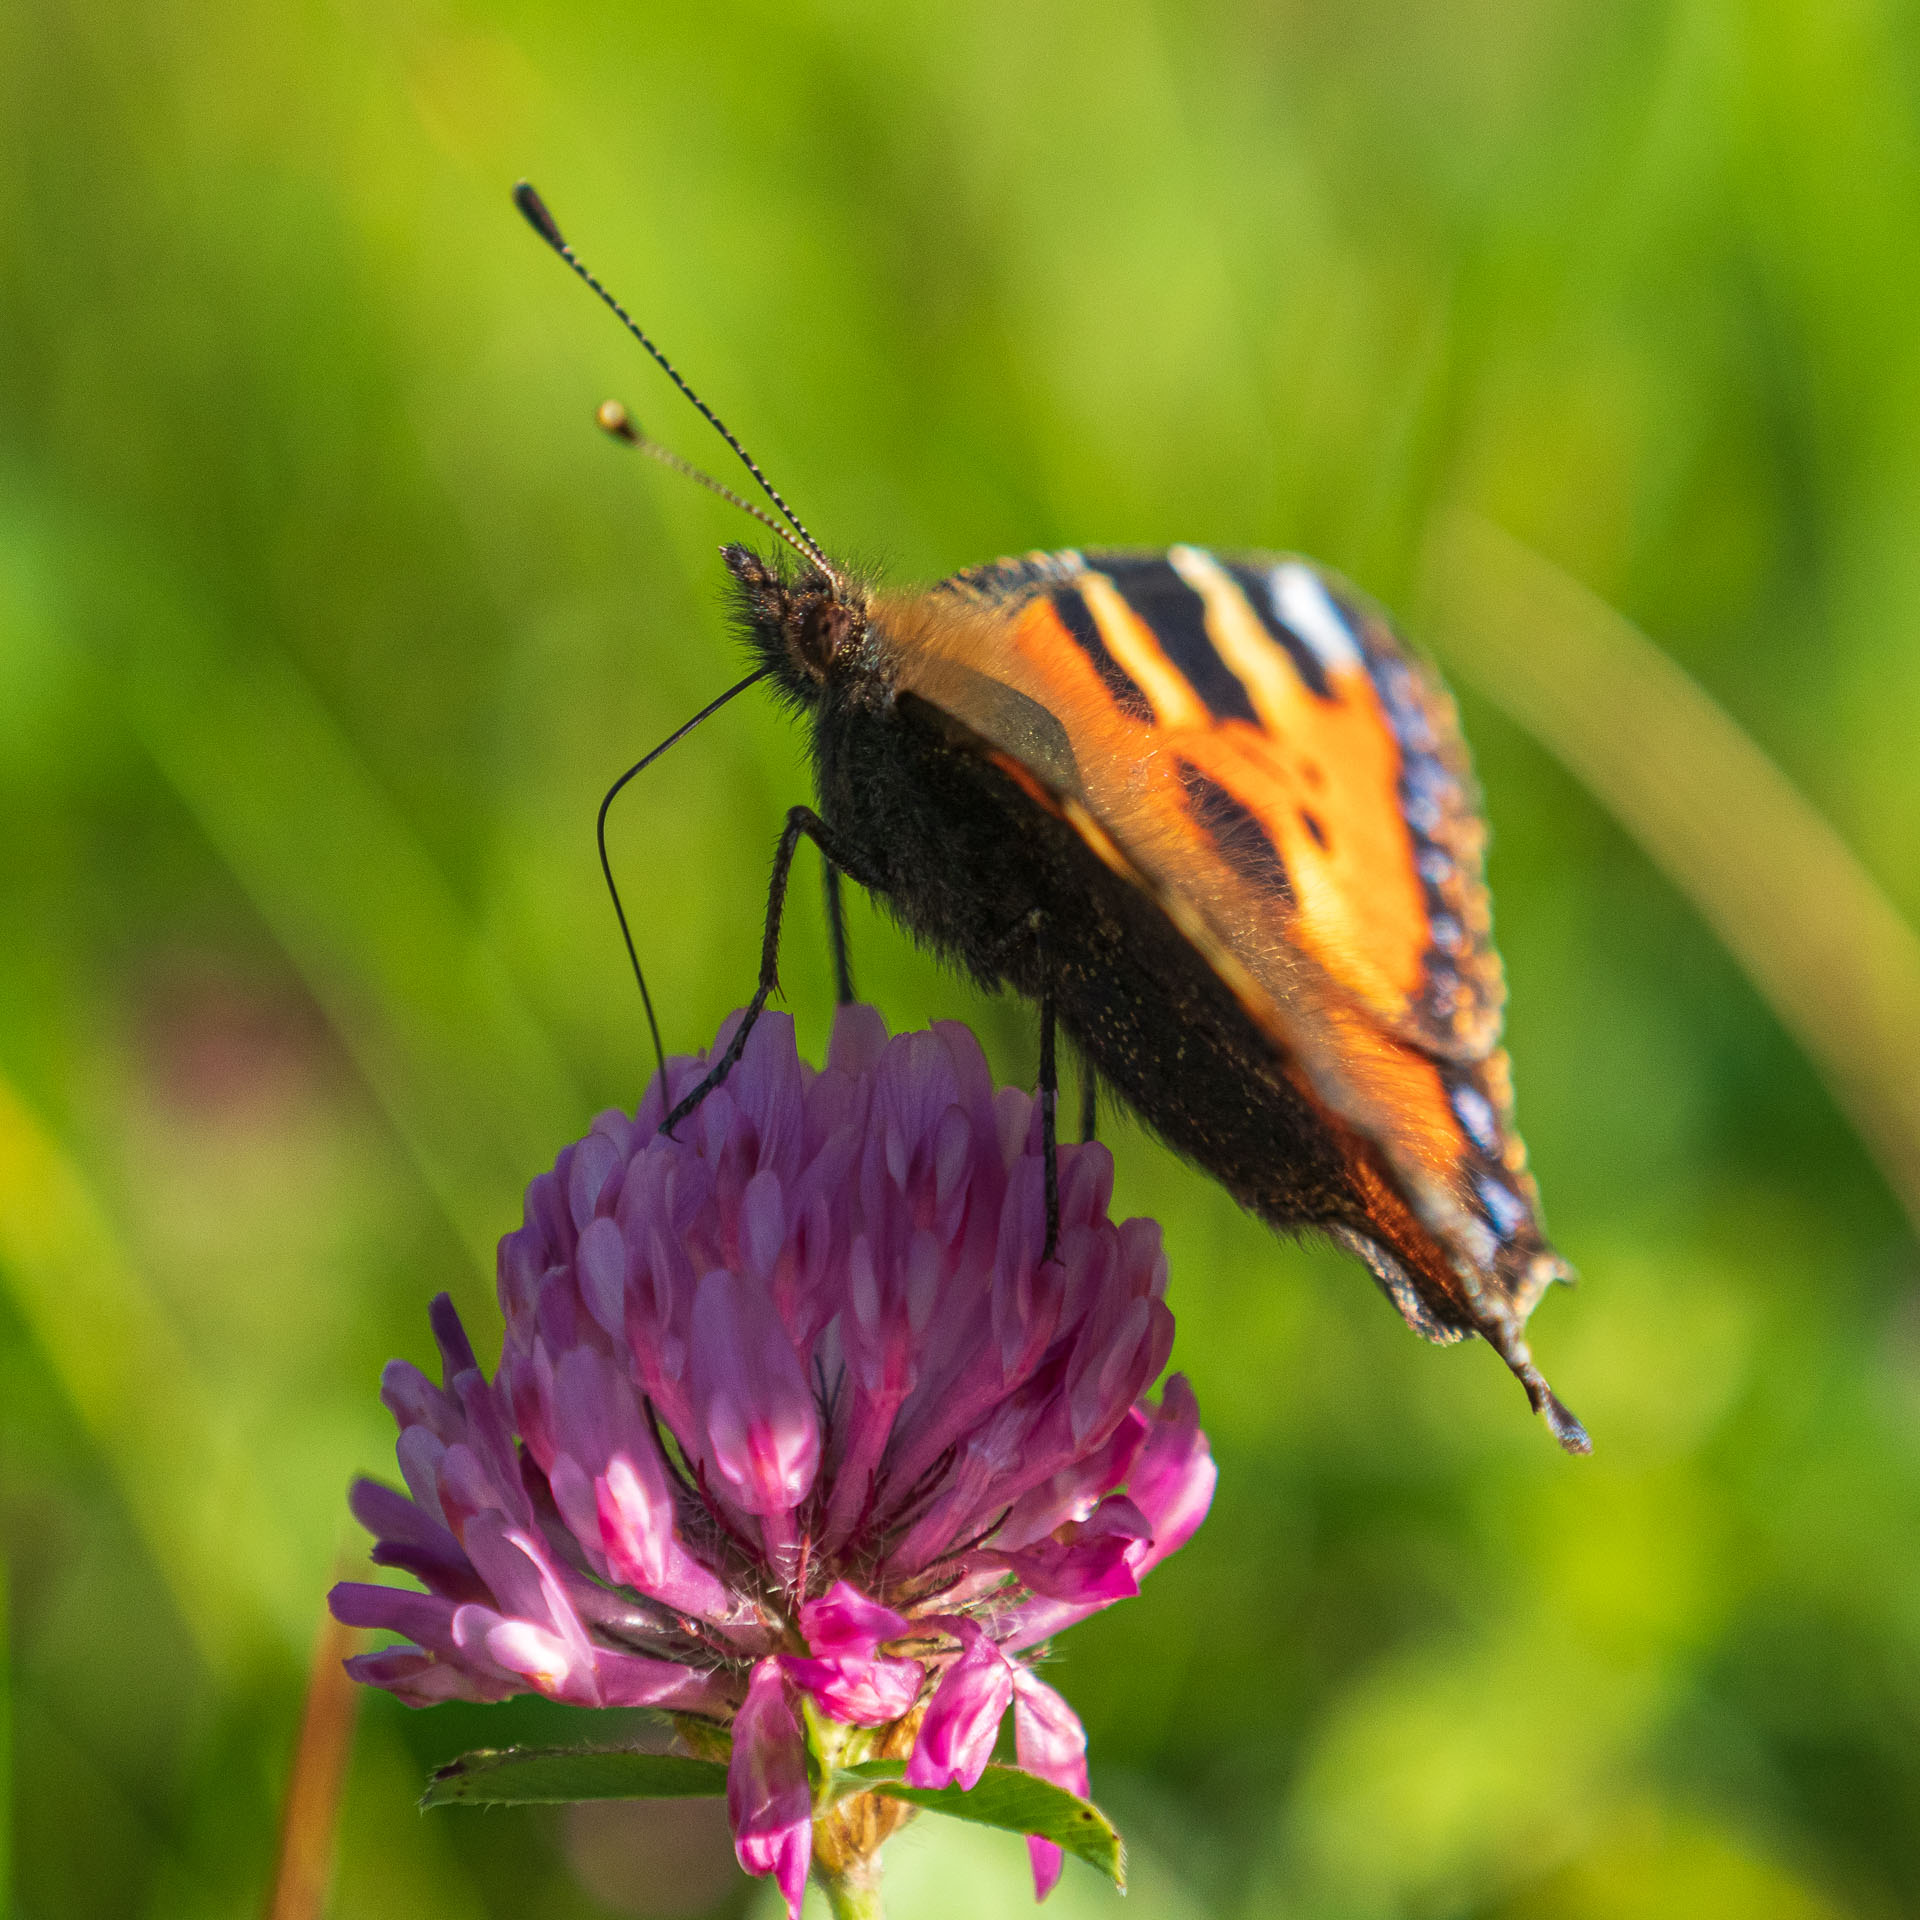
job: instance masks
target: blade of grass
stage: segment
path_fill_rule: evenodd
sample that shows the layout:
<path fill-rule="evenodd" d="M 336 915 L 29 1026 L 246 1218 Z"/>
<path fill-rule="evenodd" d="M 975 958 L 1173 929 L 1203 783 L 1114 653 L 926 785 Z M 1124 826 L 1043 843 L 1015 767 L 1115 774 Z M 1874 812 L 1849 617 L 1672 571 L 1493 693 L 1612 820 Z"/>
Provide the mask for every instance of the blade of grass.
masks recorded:
<path fill-rule="evenodd" d="M 1841 838 L 1742 729 L 1683 670 L 1611 607 L 1519 542 L 1478 517 L 1449 512 L 1432 523 L 1423 557 L 1425 624 L 1438 652 L 1546 746 L 1603 802 L 1706 919 L 1815 1066 L 1920 1231 L 1920 940 Z"/>
<path fill-rule="evenodd" d="M 346 1675 L 343 1662 L 361 1646 L 362 1636 L 323 1611 L 315 1639 L 300 1729 L 283 1804 L 275 1870 L 265 1920 L 322 1920 L 331 1884 L 340 1812 L 361 1688 Z"/>

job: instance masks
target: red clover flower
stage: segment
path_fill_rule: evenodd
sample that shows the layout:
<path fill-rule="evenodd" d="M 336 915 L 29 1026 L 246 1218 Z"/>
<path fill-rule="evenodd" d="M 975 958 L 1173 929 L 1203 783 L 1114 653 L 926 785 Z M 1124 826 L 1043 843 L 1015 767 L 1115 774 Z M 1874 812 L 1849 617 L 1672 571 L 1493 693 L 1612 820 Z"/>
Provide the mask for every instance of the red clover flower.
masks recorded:
<path fill-rule="evenodd" d="M 823 1766 L 894 1759 L 908 1788 L 974 1788 L 1011 1706 L 1018 1768 L 1085 1797 L 1085 1732 L 1034 1665 L 1050 1636 L 1125 1596 L 1204 1519 L 1216 1477 L 1190 1388 L 1176 1375 L 1149 1401 L 1173 1339 L 1158 1226 L 1107 1218 L 1113 1165 L 1098 1143 L 1060 1146 L 1058 1257 L 1042 1264 L 1046 1220 L 1039 1101 L 993 1082 L 976 1040 L 954 1023 L 889 1039 L 874 1010 L 842 1008 L 823 1071 L 800 1062 L 788 1018 L 765 1014 L 729 1078 L 668 1138 L 661 1118 L 705 1071 L 702 1059 L 678 1056 L 632 1116 L 609 1111 L 528 1189 L 524 1224 L 499 1247 L 505 1350 L 489 1383 L 447 1298 L 431 1309 L 444 1384 L 397 1360 L 382 1378 L 408 1494 L 362 1479 L 351 1505 L 378 1541 L 372 1555 L 427 1591 L 345 1582 L 331 1596 L 337 1617 L 410 1642 L 355 1658 L 349 1670 L 412 1705 L 536 1693 L 580 1706 L 665 1709 L 694 1754 L 727 1757 L 726 1797 L 742 1866 L 776 1879 L 795 1917 L 811 1864 L 831 1890 L 871 1882 L 878 1843 L 912 1810 L 899 1799 L 822 1797 Z M 1037 1895 L 1059 1878 L 1061 1849 L 1029 1838 Z"/>

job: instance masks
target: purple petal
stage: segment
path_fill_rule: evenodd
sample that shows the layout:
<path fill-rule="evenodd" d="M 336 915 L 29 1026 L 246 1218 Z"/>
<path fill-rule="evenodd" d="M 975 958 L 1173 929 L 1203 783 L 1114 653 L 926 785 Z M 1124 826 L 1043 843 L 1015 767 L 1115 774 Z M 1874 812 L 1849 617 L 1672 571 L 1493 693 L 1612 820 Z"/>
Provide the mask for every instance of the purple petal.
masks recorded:
<path fill-rule="evenodd" d="M 436 1434 L 444 1441 L 457 1437 L 462 1423 L 452 1402 L 420 1369 L 408 1361 L 396 1359 L 387 1363 L 381 1374 L 380 1398 L 402 1430 L 419 1427 Z"/>
<path fill-rule="evenodd" d="M 1089 1796 L 1085 1729 L 1060 1695 L 1023 1668 L 1015 1668 L 1015 1725 L 1017 1762 L 1023 1769 L 1084 1799 Z M 1037 1900 L 1044 1900 L 1060 1877 L 1063 1859 L 1059 1846 L 1031 1835 L 1028 1844 Z"/>
<path fill-rule="evenodd" d="M 452 1386 L 467 1417 L 467 1443 L 484 1465 L 498 1496 L 497 1504 L 523 1526 L 531 1523 L 532 1513 L 509 1420 L 509 1410 L 477 1369 L 470 1369 L 457 1377 Z"/>
<path fill-rule="evenodd" d="M 503 1669 L 523 1677 L 535 1691 L 554 1699 L 585 1706 L 601 1705 L 591 1649 L 585 1642 L 522 1619 L 499 1619 L 479 1636 L 489 1657 Z M 480 1609 L 462 1609 L 466 1613 L 478 1613 Z"/>
<path fill-rule="evenodd" d="M 745 1169 L 748 1176 L 762 1168 L 790 1166 L 803 1128 L 803 1093 L 808 1071 L 799 1062 L 791 1015 L 769 1009 L 761 1015 L 725 1088 L 735 1103 L 745 1136 L 756 1148 Z"/>
<path fill-rule="evenodd" d="M 1141 1576 L 1185 1544 L 1207 1515 L 1218 1477 L 1205 1434 L 1199 1429 L 1197 1401 L 1183 1374 L 1168 1377 L 1147 1441 L 1129 1478 L 1128 1492 L 1153 1529 L 1152 1543 L 1134 1563 Z"/>
<path fill-rule="evenodd" d="M 1059 1148 L 1060 1174 L 1060 1211 L 1063 1228 L 1105 1222 L 1113 1191 L 1114 1165 L 1110 1151 L 1098 1141 L 1087 1141 Z"/>
<path fill-rule="evenodd" d="M 653 1707 L 678 1712 L 693 1712 L 711 1716 L 732 1706 L 724 1685 L 715 1675 L 662 1659 L 598 1647 L 594 1661 L 599 1704 L 608 1707 Z"/>
<path fill-rule="evenodd" d="M 434 1470 L 439 1502 L 449 1528 L 463 1540 L 476 1516 L 488 1513 L 509 1517 L 516 1496 L 524 1506 L 524 1493 L 517 1485 L 511 1491 L 501 1485 L 491 1466 L 474 1448 L 463 1441 L 441 1451 Z M 412 1486 L 413 1462 L 403 1457 L 402 1464 Z"/>
<path fill-rule="evenodd" d="M 573 1224 L 577 1232 L 583 1233 L 597 1212 L 602 1194 L 622 1168 L 623 1156 L 613 1141 L 598 1133 L 591 1133 L 573 1147 L 567 1170 L 567 1200 Z"/>
<path fill-rule="evenodd" d="M 429 1319 L 442 1357 L 443 1381 L 450 1390 L 461 1373 L 477 1370 L 478 1363 L 450 1296 L 443 1292 L 435 1297 L 429 1307 Z"/>
<path fill-rule="evenodd" d="M 1025 1550 L 1005 1556 L 1005 1564 L 1031 1593 L 1072 1604 L 1113 1601 L 1138 1594 L 1138 1582 L 1132 1562 L 1153 1538 L 1146 1516 L 1129 1500 L 1116 1496 L 1104 1500 L 1089 1519 L 1066 1530 L 1066 1539 L 1046 1538 Z"/>
<path fill-rule="evenodd" d="M 524 1206 L 525 1231 L 536 1234 L 545 1253 L 544 1265 L 551 1265 L 569 1258 L 577 1233 L 568 1211 L 563 1178 L 572 1150 L 569 1146 L 557 1159 L 553 1170 L 536 1177 L 529 1187 Z"/>
<path fill-rule="evenodd" d="M 457 1553 L 457 1545 L 449 1531 L 400 1492 L 370 1478 L 361 1476 L 352 1483 L 349 1494 L 349 1508 L 361 1525 L 378 1539 Z"/>
<path fill-rule="evenodd" d="M 809 1694 L 830 1718 L 852 1726 L 880 1726 L 902 1718 L 913 1706 L 923 1685 L 923 1670 L 916 1660 L 856 1654 L 845 1654 L 815 1659 L 784 1656 L 781 1664 L 788 1680 Z"/>
<path fill-rule="evenodd" d="M 604 1576 L 686 1611 L 716 1617 L 730 1608 L 726 1584 L 688 1552 L 678 1537 L 675 1495 L 653 1434 L 643 1417 L 631 1383 L 609 1356 L 593 1348 L 575 1348 L 555 1368 L 556 1438 L 563 1450 L 554 1457 L 547 1473 L 557 1506 Z"/>
<path fill-rule="evenodd" d="M 529 1309 L 548 1262 L 547 1250 L 537 1231 L 525 1227 L 505 1236 L 500 1243 L 497 1263 L 499 1296 L 503 1312 L 511 1323 Z"/>
<path fill-rule="evenodd" d="M 1145 1381 L 1137 1376 L 1154 1303 L 1138 1297 L 1126 1305 L 1116 1326 L 1101 1325 L 1102 1315 L 1092 1320 L 1077 1350 L 1067 1383 L 1074 1444 L 1081 1447 L 1096 1433 L 1111 1430 L 1111 1423 L 1121 1418 Z"/>
<path fill-rule="evenodd" d="M 575 1254 L 574 1268 L 581 1298 L 594 1321 L 611 1337 L 621 1339 L 625 1330 L 628 1251 L 619 1223 L 613 1217 L 601 1216 L 593 1219 L 581 1233 Z"/>
<path fill-rule="evenodd" d="M 725 1485 L 725 1491 L 747 1512 L 765 1516 L 790 1512 L 809 1492 L 819 1461 L 819 1431 L 815 1405 L 802 1366 L 764 1288 L 749 1278 L 715 1268 L 701 1281 L 694 1305 L 690 1366 L 696 1401 L 706 1432 L 705 1456 Z"/>
<path fill-rule="evenodd" d="M 1109 1602 L 1099 1601 L 1072 1604 L 1041 1597 L 1032 1597 L 1012 1607 L 995 1624 L 1002 1649 L 1010 1656 L 1037 1646 L 1102 1609 Z"/>
<path fill-rule="evenodd" d="M 828 1053 L 828 1068 L 850 1077 L 859 1077 L 872 1072 L 887 1044 L 888 1037 L 884 1020 L 878 1009 L 858 1002 L 840 1006 L 835 1013 Z"/>
<path fill-rule="evenodd" d="M 848 1654 L 871 1655 L 882 1642 L 906 1637 L 912 1630 L 905 1617 L 867 1597 L 845 1580 L 840 1580 L 824 1595 L 803 1605 L 800 1616 L 803 1634 L 812 1653 L 821 1656 Z"/>
<path fill-rule="evenodd" d="M 977 1534 L 1016 1498 L 1021 1487 L 1007 1484 L 1034 1455 L 1033 1439 L 1037 1408 L 1029 1398 L 1005 1401 L 967 1441 L 946 1476 L 939 1496 L 931 1501 L 891 1554 L 893 1567 L 916 1572 L 931 1564 L 958 1541 Z"/>
<path fill-rule="evenodd" d="M 1103 1447 L 1068 1465 L 1020 1498 L 993 1539 L 995 1547 L 1012 1552 L 1056 1531 L 1061 1525 L 1086 1519 L 1103 1496 L 1124 1484 L 1151 1428 L 1146 1414 L 1132 1408 Z"/>
<path fill-rule="evenodd" d="M 395 1632 L 429 1650 L 450 1650 L 453 1645 L 451 1626 L 456 1604 L 440 1597 L 373 1583 L 351 1581 L 337 1583 L 329 1592 L 328 1605 L 335 1618 L 347 1626 Z"/>
<path fill-rule="evenodd" d="M 484 1584 L 470 1562 L 448 1535 L 452 1550 L 444 1553 L 435 1548 L 418 1546 L 404 1541 L 381 1541 L 371 1549 L 369 1557 L 376 1566 L 411 1574 L 437 1596 L 456 1602 L 483 1601 L 487 1596 Z"/>
<path fill-rule="evenodd" d="M 481 1566 L 480 1553 L 488 1553 L 490 1565 L 484 1569 L 494 1592 L 505 1604 L 511 1592 L 514 1612 L 540 1623 L 586 1651 L 588 1638 L 585 1625 L 567 1591 L 569 1584 L 587 1585 L 575 1571 L 561 1563 L 538 1532 L 488 1514 L 473 1530 L 498 1540 L 491 1550 L 476 1542 L 475 1565 Z M 531 1590 L 514 1593 L 500 1575 L 506 1562 L 514 1563 L 515 1571 L 523 1581 L 531 1574 Z"/>
<path fill-rule="evenodd" d="M 461 1645 L 455 1625 L 461 1614 L 486 1611 L 407 1590 L 357 1582 L 337 1583 L 328 1596 L 330 1610 L 343 1624 L 398 1633 L 417 1644 L 356 1657 L 345 1664 L 352 1677 L 386 1688 L 409 1705 L 422 1706 L 453 1698 L 490 1702 L 508 1698 L 522 1687 L 481 1651 L 469 1653 Z"/>
<path fill-rule="evenodd" d="M 799 1721 L 788 1699 L 777 1659 L 768 1658 L 754 1667 L 745 1699 L 733 1723 L 727 1791 L 728 1807 L 739 1863 L 749 1875 L 774 1877 L 788 1903 L 790 1920 L 798 1920 L 811 1854 L 811 1794 L 807 1776 L 805 1748 Z"/>
<path fill-rule="evenodd" d="M 603 1462 L 592 1478 L 594 1515 L 613 1577 L 645 1593 L 656 1593 L 667 1577 L 674 1557 L 674 1503 L 656 1452 L 637 1460 L 624 1450 Z"/>
<path fill-rule="evenodd" d="M 1013 1378 L 1019 1366 L 1019 1357 L 1034 1344 L 1044 1346 L 1052 1331 L 1052 1319 L 1037 1330 L 1034 1323 L 1034 1290 L 1046 1233 L 1043 1165 L 1024 1157 L 1010 1172 L 1000 1217 L 991 1310 L 1006 1375 Z"/>
<path fill-rule="evenodd" d="M 352 1679 L 392 1692 L 405 1705 L 418 1708 L 436 1705 L 455 1699 L 492 1704 L 510 1697 L 517 1689 L 510 1680 L 485 1678 L 471 1668 L 411 1649 L 395 1648 L 350 1658 L 342 1664 Z"/>
<path fill-rule="evenodd" d="M 720 1620 L 732 1609 L 726 1583 L 682 1546 L 671 1530 L 671 1507 L 663 1506 L 656 1482 L 643 1474 L 627 1454 L 615 1455 L 595 1484 L 600 1527 L 616 1577 L 682 1611 Z M 652 1464 L 657 1474 L 657 1453 Z"/>
<path fill-rule="evenodd" d="M 955 1076 L 958 1104 L 964 1112 L 973 1131 L 993 1137 L 992 1105 L 994 1094 L 991 1072 L 978 1039 L 966 1025 L 956 1021 L 934 1021 L 930 1029 L 940 1040 L 947 1052 L 950 1066 Z"/>
<path fill-rule="evenodd" d="M 1038 1102 L 1019 1088 L 1003 1086 L 996 1094 L 994 1100 L 994 1122 L 1003 1164 L 1010 1167 L 1021 1154 L 1028 1138 L 1039 1123 Z"/>
<path fill-rule="evenodd" d="M 748 1270 L 764 1284 L 770 1284 L 786 1238 L 787 1220 L 781 1178 L 772 1167 L 764 1167 L 749 1180 L 741 1199 L 739 1226 L 740 1250 Z"/>
<path fill-rule="evenodd" d="M 962 1640 L 962 1655 L 945 1671 L 931 1699 L 906 1767 L 906 1783 L 917 1787 L 975 1786 L 988 1762 L 1004 1715 L 1013 1697 L 1013 1673 L 1006 1659 L 973 1621 L 958 1616 L 943 1623 Z"/>

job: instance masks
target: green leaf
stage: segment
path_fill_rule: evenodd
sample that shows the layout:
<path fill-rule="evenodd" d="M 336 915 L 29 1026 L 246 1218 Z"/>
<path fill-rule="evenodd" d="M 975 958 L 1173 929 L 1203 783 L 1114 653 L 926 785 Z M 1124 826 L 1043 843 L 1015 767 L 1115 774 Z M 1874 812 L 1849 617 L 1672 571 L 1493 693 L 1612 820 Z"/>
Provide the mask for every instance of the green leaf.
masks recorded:
<path fill-rule="evenodd" d="M 893 1759 L 867 1762 L 837 1771 L 833 1779 L 836 1798 L 858 1791 L 872 1792 L 968 1822 L 1047 1839 L 1099 1870 L 1121 1890 L 1125 1889 L 1125 1848 L 1119 1833 L 1097 1806 L 1016 1767 L 989 1764 L 973 1789 L 909 1787 L 903 1781 L 904 1761 Z"/>
<path fill-rule="evenodd" d="M 434 1772 L 421 1799 L 422 1808 L 450 1804 L 493 1805 L 637 1798 L 704 1797 L 724 1795 L 728 1769 L 719 1762 L 627 1749 L 567 1748 L 476 1750 Z"/>

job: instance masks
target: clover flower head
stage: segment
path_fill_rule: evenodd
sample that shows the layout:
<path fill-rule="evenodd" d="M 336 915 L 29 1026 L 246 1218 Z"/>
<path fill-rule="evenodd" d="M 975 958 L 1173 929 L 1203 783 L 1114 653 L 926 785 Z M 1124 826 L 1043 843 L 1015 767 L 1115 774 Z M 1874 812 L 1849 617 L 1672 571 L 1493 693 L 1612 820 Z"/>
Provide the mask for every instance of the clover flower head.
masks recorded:
<path fill-rule="evenodd" d="M 524 1224 L 499 1247 L 505 1349 L 490 1382 L 445 1296 L 431 1310 L 443 1380 L 396 1360 L 383 1377 L 406 1494 L 363 1479 L 351 1496 L 381 1564 L 412 1575 L 426 1591 L 346 1582 L 331 1597 L 343 1622 L 397 1632 L 407 1644 L 357 1657 L 351 1672 L 414 1705 L 534 1692 L 577 1705 L 664 1708 L 694 1743 L 727 1746 L 729 1808 L 742 1866 L 777 1880 L 795 1916 L 815 1848 L 869 1852 L 908 1809 L 891 1800 L 817 1819 L 807 1743 L 834 1739 L 858 1757 L 902 1758 L 911 1787 L 973 1786 L 1012 1707 L 1018 1766 L 1084 1796 L 1085 1734 L 1033 1665 L 1048 1638 L 1137 1587 L 1203 1520 L 1216 1478 L 1191 1391 L 1177 1375 L 1149 1400 L 1173 1339 L 1158 1226 L 1108 1218 L 1112 1161 L 1097 1143 L 1060 1146 L 1058 1251 L 1045 1262 L 1045 1171 L 1038 1100 L 993 1082 L 976 1040 L 957 1024 L 888 1039 L 877 1013 L 855 1005 L 839 1013 L 823 1070 L 800 1062 L 788 1018 L 763 1015 L 732 1074 L 669 1137 L 660 1125 L 706 1064 L 678 1056 L 633 1114 L 607 1112 L 527 1192 Z M 1030 1838 L 1038 1894 L 1059 1877 L 1059 1849 Z"/>

